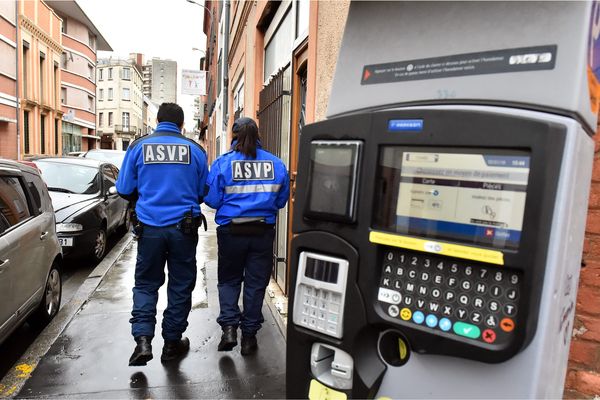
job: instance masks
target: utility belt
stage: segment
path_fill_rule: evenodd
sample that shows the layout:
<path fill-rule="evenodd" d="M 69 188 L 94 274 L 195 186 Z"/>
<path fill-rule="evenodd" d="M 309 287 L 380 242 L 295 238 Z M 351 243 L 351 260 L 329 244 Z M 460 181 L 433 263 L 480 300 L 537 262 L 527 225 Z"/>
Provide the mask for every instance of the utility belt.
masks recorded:
<path fill-rule="evenodd" d="M 239 217 L 237 218 L 232 218 L 231 223 L 227 225 L 231 234 L 236 235 L 241 235 L 256 236 L 264 234 L 265 232 L 273 229 L 275 224 L 270 224 L 266 223 L 266 219 L 263 217 Z"/>
<path fill-rule="evenodd" d="M 197 234 L 198 229 L 200 226 L 204 226 L 204 231 L 207 231 L 207 221 L 204 215 L 193 216 L 190 212 L 186 212 L 182 220 L 181 220 L 176 224 L 168 226 L 166 227 L 175 227 L 183 233 L 186 234 Z M 145 224 L 138 219 L 136 213 L 132 211 L 131 219 L 133 228 L 132 229 L 135 237 L 138 238 L 142 235 L 144 228 Z"/>

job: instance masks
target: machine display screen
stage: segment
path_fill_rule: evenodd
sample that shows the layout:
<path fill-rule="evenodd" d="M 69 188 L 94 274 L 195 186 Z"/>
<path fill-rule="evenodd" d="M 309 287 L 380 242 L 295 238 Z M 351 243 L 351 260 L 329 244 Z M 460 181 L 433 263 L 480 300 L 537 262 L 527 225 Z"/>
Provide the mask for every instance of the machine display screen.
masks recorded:
<path fill-rule="evenodd" d="M 530 156 L 526 151 L 474 150 L 443 150 L 401 147 L 382 147 L 379 161 L 377 191 L 380 207 L 375 213 L 375 227 L 403 234 L 458 241 L 500 249 L 518 249 L 521 235 L 529 174 Z"/>
<path fill-rule="evenodd" d="M 312 141 L 311 146 L 311 166 L 309 176 L 310 182 L 307 214 L 313 217 L 325 219 L 351 221 L 354 215 L 354 201 L 356 196 L 358 159 L 362 143 L 355 141 Z"/>

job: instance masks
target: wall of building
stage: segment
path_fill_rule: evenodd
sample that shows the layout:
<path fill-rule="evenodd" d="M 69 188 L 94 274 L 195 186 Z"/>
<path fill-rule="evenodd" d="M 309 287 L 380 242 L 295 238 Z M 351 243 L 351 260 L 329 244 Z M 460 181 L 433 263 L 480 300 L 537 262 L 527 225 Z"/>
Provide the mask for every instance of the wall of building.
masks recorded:
<path fill-rule="evenodd" d="M 97 91 L 103 90 L 102 101 L 98 96 L 97 109 L 98 136 L 110 135 L 113 141 L 111 148 L 121 150 L 127 147 L 127 143 L 131 143 L 135 138 L 143 133 L 144 122 L 143 117 L 142 76 L 138 70 L 128 61 L 118 60 L 99 60 L 97 68 Z M 124 100 L 123 89 L 129 89 L 129 100 Z M 123 119 L 123 113 L 129 113 L 129 123 Z M 129 79 L 125 79 L 124 69 L 129 69 Z M 109 125 L 109 115 L 112 111 L 113 115 L 112 125 Z M 109 89 L 113 89 L 113 98 L 109 101 Z M 112 67 L 112 79 L 108 79 L 108 72 Z M 99 120 L 101 114 L 103 119 L 101 124 Z M 99 78 L 102 73 L 102 79 Z"/>
<path fill-rule="evenodd" d="M 342 1 L 320 2 L 318 14 L 316 68 L 318 72 L 316 79 L 315 116 L 315 121 L 325 119 L 334 73 L 342 37 L 350 2 L 346 0 Z"/>
<path fill-rule="evenodd" d="M 17 148 L 17 116 L 16 79 L 17 75 L 16 66 L 16 48 L 15 1 L 2 1 L 0 4 L 0 54 L 3 54 L 0 58 L 0 157 L 16 159 L 18 155 Z"/>
<path fill-rule="evenodd" d="M 177 62 L 169 60 L 153 59 L 152 62 L 152 68 L 151 99 L 157 103 L 160 104 L 164 102 L 177 102 Z"/>
<path fill-rule="evenodd" d="M 60 107 L 60 86 L 61 74 L 60 67 L 55 69 L 55 65 L 60 66 L 62 50 L 61 37 L 61 19 L 43 2 L 39 0 L 19 2 L 19 40 L 18 47 L 20 75 L 26 74 L 26 79 L 21 79 L 19 86 L 21 108 L 20 117 L 21 143 L 21 155 L 50 154 L 57 154 L 61 152 L 62 145 L 60 120 L 62 115 Z M 24 40 L 30 45 L 23 58 Z M 28 126 L 22 123 L 26 112 L 29 116 Z M 40 53 L 45 55 L 44 62 L 40 63 Z M 42 138 L 42 118 L 45 129 Z M 29 126 L 28 136 L 23 130 Z"/>

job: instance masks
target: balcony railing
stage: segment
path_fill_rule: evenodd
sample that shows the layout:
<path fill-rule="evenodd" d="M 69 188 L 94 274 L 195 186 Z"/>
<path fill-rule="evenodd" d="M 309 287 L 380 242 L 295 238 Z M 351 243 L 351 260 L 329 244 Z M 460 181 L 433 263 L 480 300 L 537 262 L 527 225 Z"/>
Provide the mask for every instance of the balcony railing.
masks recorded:
<path fill-rule="evenodd" d="M 115 133 L 120 134 L 136 134 L 137 132 L 137 128 L 136 126 L 126 125 L 115 125 Z"/>

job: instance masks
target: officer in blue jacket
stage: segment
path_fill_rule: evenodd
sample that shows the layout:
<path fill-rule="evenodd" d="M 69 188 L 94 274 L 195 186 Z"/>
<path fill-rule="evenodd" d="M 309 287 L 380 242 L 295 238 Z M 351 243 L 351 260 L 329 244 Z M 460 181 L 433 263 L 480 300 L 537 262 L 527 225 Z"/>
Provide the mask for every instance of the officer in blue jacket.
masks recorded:
<path fill-rule="evenodd" d="M 165 281 L 164 267 L 167 262 L 169 276 L 167 289 L 168 305 L 163 315 L 162 330 L 164 345 L 161 357 L 163 363 L 182 357 L 189 349 L 189 340 L 181 337 L 188 325 L 187 319 L 191 308 L 192 291 L 195 286 L 197 270 L 196 261 L 196 249 L 198 241 L 198 228 L 203 217 L 200 208 L 205 192 L 205 184 L 208 171 L 205 152 L 199 144 L 183 136 L 181 132 L 184 122 L 184 111 L 175 103 L 163 103 L 159 108 L 157 116 L 158 125 L 154 133 L 135 140 L 127 150 L 116 184 L 118 194 L 131 201 L 137 201 L 135 209 L 139 222 L 136 229 L 139 236 L 137 260 L 135 272 L 135 285 L 133 289 L 132 334 L 136 342 L 136 347 L 129 361 L 130 366 L 144 365 L 153 358 L 151 343 L 155 331 L 158 291 Z"/>
<path fill-rule="evenodd" d="M 233 137 L 232 150 L 215 160 L 211 167 L 207 181 L 209 188 L 205 203 L 216 210 L 218 249 L 218 285 L 220 312 L 217 320 L 223 331 L 221 340 L 218 346 L 218 351 L 231 351 L 237 344 L 237 328 L 242 330 L 241 355 L 250 355 L 258 349 L 256 335 L 264 321 L 261 310 L 273 263 L 273 248 L 276 218 L 279 209 L 284 207 L 289 197 L 289 177 L 285 166 L 280 159 L 260 147 L 257 124 L 251 118 L 239 118 L 232 126 Z M 238 307 L 242 281 L 244 285 L 243 302 L 243 313 Z"/>

